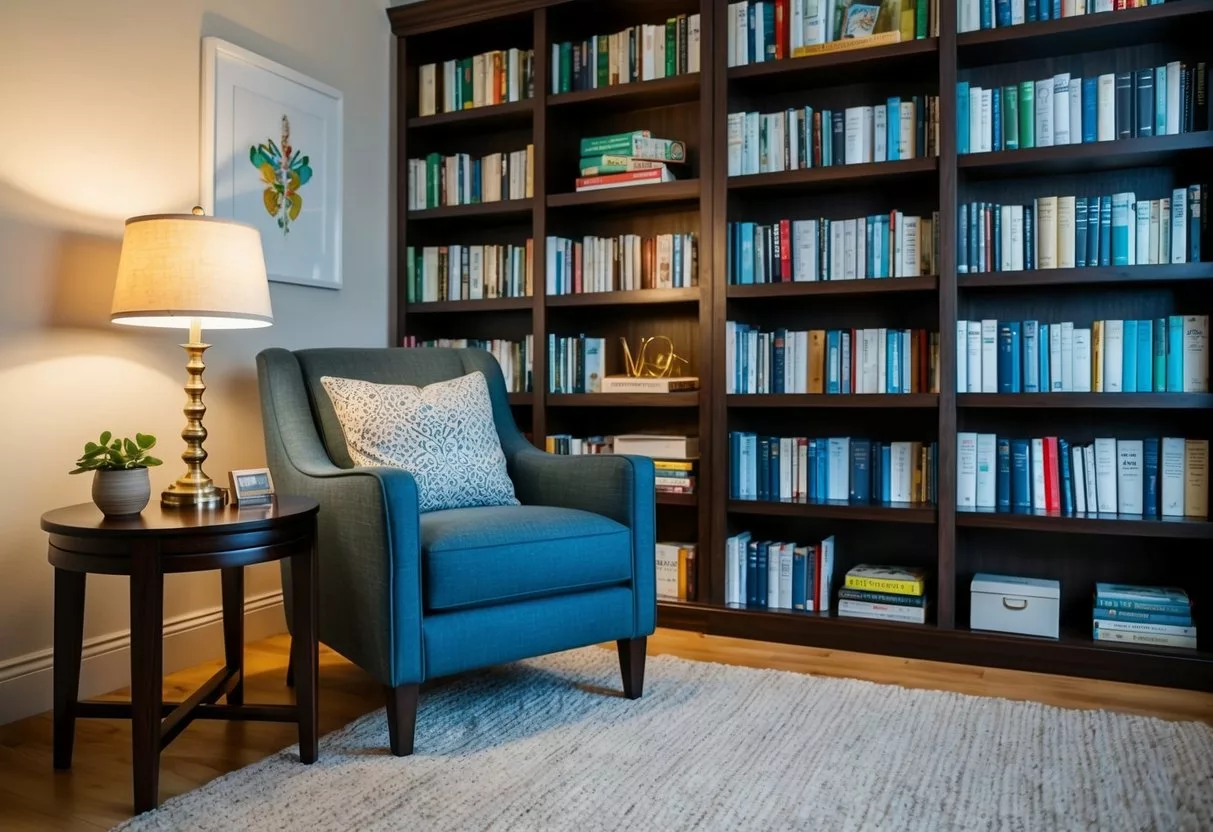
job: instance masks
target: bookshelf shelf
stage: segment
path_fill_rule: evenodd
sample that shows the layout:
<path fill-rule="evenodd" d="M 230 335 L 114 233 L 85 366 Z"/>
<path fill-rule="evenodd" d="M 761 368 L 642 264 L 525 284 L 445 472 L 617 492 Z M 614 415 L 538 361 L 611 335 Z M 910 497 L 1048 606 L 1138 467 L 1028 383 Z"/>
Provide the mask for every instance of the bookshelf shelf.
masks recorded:
<path fill-rule="evenodd" d="M 659 394 L 609 393 L 574 394 L 547 394 L 546 403 L 548 407 L 648 407 L 654 408 L 695 407 L 699 404 L 700 391 Z"/>
<path fill-rule="evenodd" d="M 1123 168 L 1155 166 L 1165 163 L 1182 163 L 1187 156 L 1213 148 L 1213 132 L 1207 130 L 1182 134 L 1111 141 L 960 155 L 957 160 L 958 167 L 967 174 L 985 177 L 1015 176 L 1041 174 L 1090 172 Z"/>
<path fill-rule="evenodd" d="M 509 404 L 517 406 L 532 406 L 534 401 L 534 397 L 532 393 L 526 392 L 524 393 L 507 393 L 507 399 Z"/>
<path fill-rule="evenodd" d="M 534 102 L 531 98 L 520 101 L 472 108 L 448 113 L 439 113 L 427 116 L 416 116 L 409 119 L 408 124 L 409 130 L 427 130 L 437 128 L 460 127 L 467 126 L 479 129 L 525 126 L 531 122 L 534 110 Z"/>
<path fill-rule="evenodd" d="M 407 314 L 467 313 L 494 312 L 516 310 L 529 310 L 533 307 L 534 299 L 528 296 L 523 297 L 491 298 L 476 300 L 443 301 L 412 303 L 407 305 Z"/>
<path fill-rule="evenodd" d="M 1162 284 L 1174 282 L 1213 280 L 1213 262 L 1196 263 L 1041 270 L 971 274 L 962 274 L 957 276 L 958 287 L 967 290 L 995 289 L 1026 286 L 1108 285 L 1125 286 L 1136 284 Z"/>
<path fill-rule="evenodd" d="M 1213 394 L 1175 393 L 1032 393 L 1010 394 L 980 394 L 966 393 L 957 395 L 957 406 L 961 408 L 1020 408 L 1142 410 L 1208 409 L 1213 406 Z"/>
<path fill-rule="evenodd" d="M 876 394 L 854 395 L 828 394 L 732 394 L 728 396 L 728 407 L 733 408 L 878 408 L 887 409 L 910 408 L 938 408 L 939 398 L 937 394 L 918 393 L 914 394 Z"/>
<path fill-rule="evenodd" d="M 838 165 L 778 172 L 728 177 L 727 186 L 730 191 L 740 191 L 802 189 L 871 183 L 884 183 L 895 177 L 927 176 L 936 172 L 938 168 L 938 161 L 934 156 L 894 161 L 847 165 Z"/>
<path fill-rule="evenodd" d="M 933 65 L 938 51 L 938 38 L 927 38 L 871 48 L 855 49 L 728 68 L 727 77 L 729 82 L 744 85 L 761 85 L 767 89 L 774 87 L 791 88 L 833 84 L 836 70 L 845 71 L 850 84 L 889 74 L 903 74 L 920 70 L 935 70 Z"/>
<path fill-rule="evenodd" d="M 657 492 L 656 497 L 656 501 L 658 505 L 690 507 L 695 507 L 699 505 L 698 494 L 673 493 L 665 492 Z"/>
<path fill-rule="evenodd" d="M 592 107 L 595 111 L 652 108 L 692 102 L 698 99 L 701 77 L 699 73 L 689 73 L 666 78 L 636 83 L 619 84 L 588 90 L 549 95 L 547 99 L 547 107 L 565 110 L 582 107 Z"/>
<path fill-rule="evenodd" d="M 933 292 L 938 290 L 938 279 L 935 275 L 925 277 L 801 282 L 788 282 L 727 286 L 728 299 L 782 298 L 810 296 L 853 295 L 873 295 L 912 292 Z"/>
<path fill-rule="evenodd" d="M 682 304 L 699 302 L 702 291 L 697 287 L 690 288 L 658 289 L 554 295 L 546 296 L 545 303 L 549 307 L 623 306 L 655 304 Z"/>
<path fill-rule="evenodd" d="M 564 193 L 549 195 L 547 201 L 547 208 L 573 208 L 589 206 L 614 206 L 625 207 L 641 205 L 646 206 L 695 200 L 699 199 L 700 185 L 698 178 L 669 182 L 582 192 Z"/>
<path fill-rule="evenodd" d="M 873 521 L 899 523 L 932 524 L 936 523 L 936 511 L 934 506 L 908 503 L 890 504 L 866 504 L 842 501 L 812 502 L 808 503 L 737 500 L 730 499 L 727 505 L 728 512 L 736 514 L 814 518 L 860 521 Z"/>
<path fill-rule="evenodd" d="M 1091 534 L 1159 538 L 1213 540 L 1213 523 L 1203 519 L 1191 518 L 1153 518 L 1108 514 L 1069 516 L 1042 512 L 1018 513 L 983 510 L 968 510 L 958 509 L 956 515 L 957 527 L 986 528 L 1079 534 Z"/>
<path fill-rule="evenodd" d="M 493 217 L 529 217 L 533 209 L 533 199 L 517 199 L 483 203 L 476 203 L 408 211 L 407 222 L 426 222 L 470 218 Z"/>

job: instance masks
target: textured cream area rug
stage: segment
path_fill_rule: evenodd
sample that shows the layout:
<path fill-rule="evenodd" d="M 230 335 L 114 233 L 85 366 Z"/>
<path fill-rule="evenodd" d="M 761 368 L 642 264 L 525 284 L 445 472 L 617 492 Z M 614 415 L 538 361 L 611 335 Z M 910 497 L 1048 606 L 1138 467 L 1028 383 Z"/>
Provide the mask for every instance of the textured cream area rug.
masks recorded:
<path fill-rule="evenodd" d="M 896 830 L 1213 830 L 1213 730 L 1203 725 L 879 685 L 650 656 L 644 699 L 634 702 L 622 699 L 615 651 L 590 648 L 496 669 L 422 695 L 415 757 L 390 757 L 382 709 L 322 739 L 318 763 L 301 766 L 292 748 L 212 782 L 124 825 L 123 830 L 556 830 Z"/>

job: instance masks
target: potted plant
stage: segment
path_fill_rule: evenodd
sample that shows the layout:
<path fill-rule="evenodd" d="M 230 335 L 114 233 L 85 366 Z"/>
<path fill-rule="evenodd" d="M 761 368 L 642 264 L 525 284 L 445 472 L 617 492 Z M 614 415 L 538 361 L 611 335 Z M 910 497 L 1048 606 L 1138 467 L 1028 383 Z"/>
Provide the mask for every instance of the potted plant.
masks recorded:
<path fill-rule="evenodd" d="M 90 471 L 95 472 L 92 488 L 93 501 L 108 518 L 139 514 L 147 504 L 151 493 L 148 467 L 161 465 L 162 461 L 148 454 L 157 442 L 154 436 L 138 433 L 133 441 L 129 438 L 115 439 L 108 430 L 99 436 L 99 441 L 86 443 L 83 454 L 76 462 L 76 467 L 70 474 L 78 474 Z"/>

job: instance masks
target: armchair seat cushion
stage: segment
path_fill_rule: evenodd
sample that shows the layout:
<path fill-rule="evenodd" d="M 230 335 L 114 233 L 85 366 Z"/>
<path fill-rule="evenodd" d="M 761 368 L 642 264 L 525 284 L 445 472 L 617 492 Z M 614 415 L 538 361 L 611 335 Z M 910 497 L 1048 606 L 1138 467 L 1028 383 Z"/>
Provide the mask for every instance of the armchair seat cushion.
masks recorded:
<path fill-rule="evenodd" d="M 626 583 L 632 580 L 632 547 L 630 529 L 606 517 L 580 510 L 541 506 L 522 505 L 465 508 L 428 512 L 420 517 L 425 608 L 435 611 L 487 606 Z"/>

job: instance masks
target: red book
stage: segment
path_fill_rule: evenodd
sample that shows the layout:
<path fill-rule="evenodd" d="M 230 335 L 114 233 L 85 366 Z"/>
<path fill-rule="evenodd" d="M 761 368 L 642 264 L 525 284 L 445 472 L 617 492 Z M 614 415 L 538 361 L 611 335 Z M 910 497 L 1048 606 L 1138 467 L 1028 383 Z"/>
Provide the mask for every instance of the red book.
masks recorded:
<path fill-rule="evenodd" d="M 859 339 L 857 336 L 857 330 L 851 328 L 850 333 L 850 389 L 852 394 L 856 393 L 857 389 L 857 374 L 860 369 L 859 364 Z"/>
<path fill-rule="evenodd" d="M 822 167 L 822 122 L 820 110 L 815 110 L 812 116 L 813 120 L 812 125 L 812 151 L 813 167 Z"/>
<path fill-rule="evenodd" d="M 574 260 L 574 293 L 580 293 L 584 290 L 582 281 L 583 277 L 582 271 L 583 261 L 583 244 L 574 242 L 573 246 Z"/>
<path fill-rule="evenodd" d="M 788 0 L 776 0 L 775 5 L 775 59 L 780 60 L 789 56 L 788 19 Z"/>
<path fill-rule="evenodd" d="M 1043 461 L 1045 480 L 1045 507 L 1047 511 L 1060 511 L 1059 478 L 1058 437 L 1045 437 L 1043 441 Z"/>
<path fill-rule="evenodd" d="M 780 282 L 790 282 L 792 278 L 791 247 L 791 232 L 789 219 L 782 219 L 779 223 L 780 245 Z"/>
<path fill-rule="evenodd" d="M 575 189 L 579 192 L 673 181 L 673 176 L 669 174 L 668 169 L 649 169 L 597 176 L 583 177 L 575 179 Z"/>

